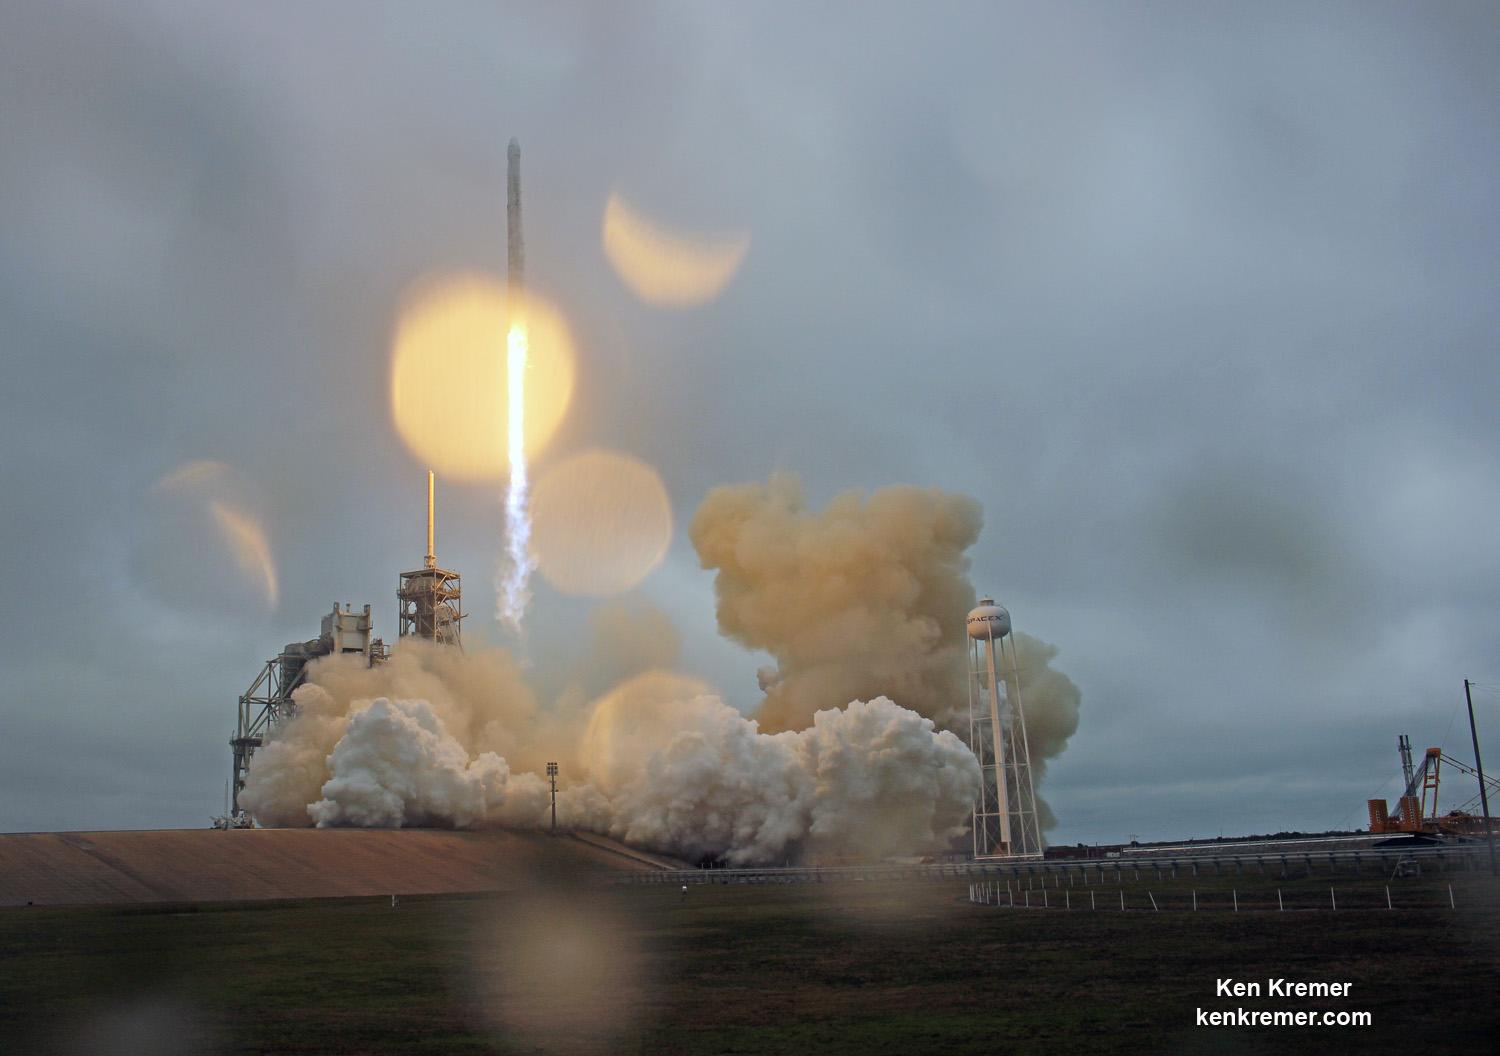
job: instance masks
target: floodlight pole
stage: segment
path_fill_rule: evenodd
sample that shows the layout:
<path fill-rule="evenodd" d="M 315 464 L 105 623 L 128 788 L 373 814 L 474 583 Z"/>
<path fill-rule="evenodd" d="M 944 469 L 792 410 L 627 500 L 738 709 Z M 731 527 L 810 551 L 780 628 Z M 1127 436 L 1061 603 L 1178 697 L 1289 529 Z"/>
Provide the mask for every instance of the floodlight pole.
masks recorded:
<path fill-rule="evenodd" d="M 558 771 L 558 764 L 554 762 L 549 762 L 546 767 L 551 787 L 551 834 L 556 835 L 556 798 L 557 790 L 556 779 Z"/>
<path fill-rule="evenodd" d="M 1478 743 L 1472 701 L 1470 680 L 1465 679 L 1465 690 L 1477 771 L 1480 785 L 1481 799 L 1486 831 L 1492 875 L 1500 875 L 1497 864 L 1493 830 L 1492 829 L 1486 787 Z"/>

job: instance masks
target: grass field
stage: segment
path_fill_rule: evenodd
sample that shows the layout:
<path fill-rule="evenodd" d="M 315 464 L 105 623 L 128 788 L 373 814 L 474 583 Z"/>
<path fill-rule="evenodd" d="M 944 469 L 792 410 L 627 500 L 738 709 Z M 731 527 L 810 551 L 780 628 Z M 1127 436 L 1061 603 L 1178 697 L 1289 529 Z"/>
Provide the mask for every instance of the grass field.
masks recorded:
<path fill-rule="evenodd" d="M 0 911 L 0 1042 L 16 1052 L 245 1053 L 929 1053 L 1494 1053 L 1500 1046 L 1500 891 L 1485 874 L 1459 873 L 1393 881 L 1394 912 L 1384 909 L 1385 877 L 1145 878 L 1117 886 L 1048 888 L 1049 906 L 1069 900 L 1074 911 L 997 909 L 967 904 L 968 883 L 793 885 L 612 888 L 589 876 L 559 877 L 505 897 L 388 899 L 74 910 L 23 908 Z M 1370 1027 L 1195 1027 L 1199 1010 L 1370 1012 Z M 1216 979 L 1350 982 L 1347 998 L 1218 997 Z"/>

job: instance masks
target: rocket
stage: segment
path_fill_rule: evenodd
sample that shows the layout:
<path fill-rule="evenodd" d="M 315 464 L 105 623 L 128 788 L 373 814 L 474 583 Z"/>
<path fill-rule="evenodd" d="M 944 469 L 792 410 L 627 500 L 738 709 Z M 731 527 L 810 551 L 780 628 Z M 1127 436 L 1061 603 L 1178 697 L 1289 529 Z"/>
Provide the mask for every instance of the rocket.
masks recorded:
<path fill-rule="evenodd" d="M 508 144 L 507 157 L 508 300 L 508 309 L 512 329 L 523 319 L 524 307 L 524 246 L 521 227 L 520 176 L 520 150 L 517 138 L 512 138 Z"/>

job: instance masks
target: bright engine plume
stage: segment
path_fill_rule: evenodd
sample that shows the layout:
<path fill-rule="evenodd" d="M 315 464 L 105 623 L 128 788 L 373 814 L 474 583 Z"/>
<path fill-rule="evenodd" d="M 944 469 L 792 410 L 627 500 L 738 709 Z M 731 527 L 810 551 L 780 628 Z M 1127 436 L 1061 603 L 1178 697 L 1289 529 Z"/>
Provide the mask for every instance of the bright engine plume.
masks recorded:
<path fill-rule="evenodd" d="M 506 499 L 507 551 L 497 577 L 497 618 L 518 632 L 530 595 L 528 584 L 536 563 L 529 544 L 531 533 L 524 426 L 524 388 L 528 348 L 525 307 L 524 274 L 524 247 L 521 229 L 519 143 L 513 137 L 508 146 L 507 226 L 508 230 L 509 329 L 507 347 L 508 389 L 508 455 L 510 472 Z"/>

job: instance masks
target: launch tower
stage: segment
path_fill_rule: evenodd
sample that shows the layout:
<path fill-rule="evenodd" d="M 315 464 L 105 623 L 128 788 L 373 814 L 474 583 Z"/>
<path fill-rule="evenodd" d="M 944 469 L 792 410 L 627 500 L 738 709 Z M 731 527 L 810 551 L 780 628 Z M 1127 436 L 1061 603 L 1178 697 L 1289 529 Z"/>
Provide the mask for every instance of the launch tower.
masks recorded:
<path fill-rule="evenodd" d="M 372 636 L 373 624 L 369 604 L 360 612 L 336 604 L 331 613 L 322 617 L 321 634 L 317 639 L 289 644 L 278 655 L 267 661 L 249 689 L 239 697 L 236 729 L 230 741 L 233 752 L 230 814 L 214 820 L 219 828 L 251 827 L 253 820 L 239 805 L 238 795 L 244 790 L 251 758 L 280 727 L 298 713 L 293 691 L 306 682 L 312 661 L 322 657 L 356 654 L 370 667 L 385 662 L 389 655 L 382 640 Z M 401 638 L 412 635 L 448 645 L 460 646 L 461 594 L 459 574 L 437 567 L 433 551 L 434 521 L 434 477 L 429 472 L 427 551 L 422 569 L 401 573 L 398 593 Z"/>
<path fill-rule="evenodd" d="M 464 615 L 461 610 L 461 582 L 459 574 L 437 567 L 434 554 L 434 476 L 429 471 L 427 551 L 422 568 L 401 573 L 397 594 L 399 609 L 399 637 L 416 636 L 447 645 L 461 646 L 460 622 Z"/>
<path fill-rule="evenodd" d="M 230 741 L 233 753 L 232 776 L 232 800 L 230 814 L 222 820 L 225 827 L 244 827 L 250 822 L 239 806 L 237 797 L 244 787 L 251 758 L 278 726 L 297 713 L 292 691 L 304 683 L 310 662 L 323 656 L 357 654 L 370 666 L 383 662 L 388 657 L 382 640 L 372 636 L 371 607 L 367 604 L 357 613 L 346 603 L 342 610 L 336 602 L 332 612 L 322 618 L 320 636 L 315 639 L 287 644 L 279 655 L 268 660 L 251 686 L 239 699 L 236 730 Z"/>
<path fill-rule="evenodd" d="M 1010 613 L 986 597 L 967 617 L 970 650 L 969 677 L 970 747 L 980 762 L 983 780 L 980 794 L 973 809 L 974 858 L 1041 856 L 1042 849 L 1019 680 Z"/>

